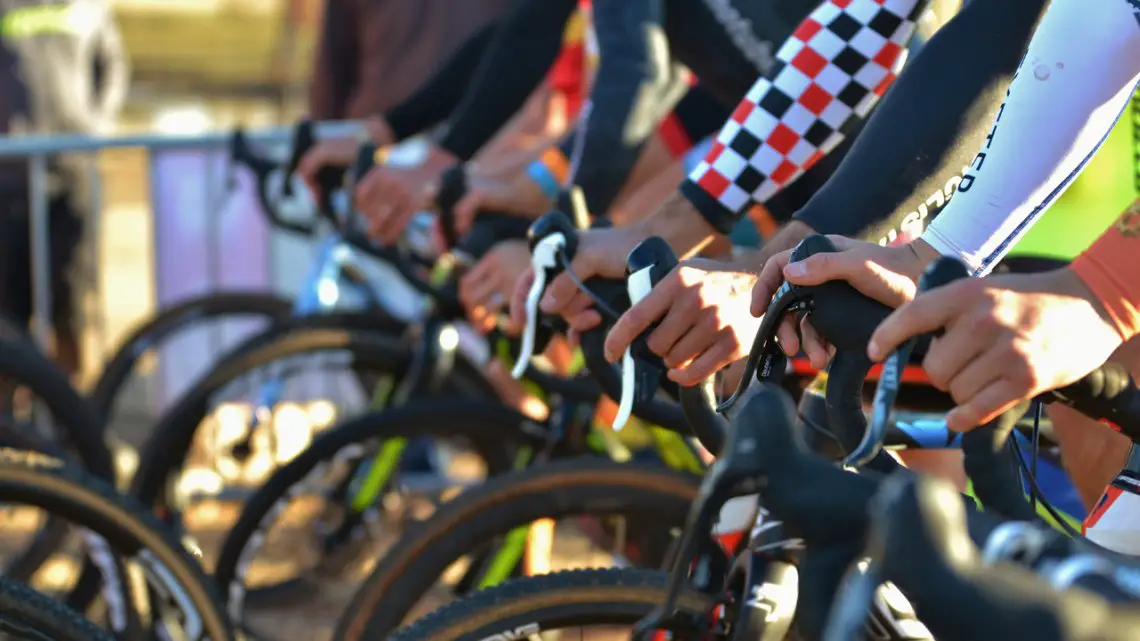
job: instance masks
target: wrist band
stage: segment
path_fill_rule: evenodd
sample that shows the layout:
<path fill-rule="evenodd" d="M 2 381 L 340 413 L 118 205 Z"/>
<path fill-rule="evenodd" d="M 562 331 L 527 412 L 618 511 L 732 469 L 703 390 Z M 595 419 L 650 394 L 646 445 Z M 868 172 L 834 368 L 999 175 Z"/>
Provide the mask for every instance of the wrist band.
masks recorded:
<path fill-rule="evenodd" d="M 526 171 L 528 176 L 542 191 L 544 195 L 548 200 L 553 201 L 557 200 L 561 189 L 561 185 L 551 171 L 539 160 L 535 160 L 528 164 Z"/>
<path fill-rule="evenodd" d="M 557 147 L 550 147 L 543 151 L 539 158 L 528 165 L 527 174 L 542 190 L 549 200 L 556 201 L 569 177 L 569 162 Z"/>

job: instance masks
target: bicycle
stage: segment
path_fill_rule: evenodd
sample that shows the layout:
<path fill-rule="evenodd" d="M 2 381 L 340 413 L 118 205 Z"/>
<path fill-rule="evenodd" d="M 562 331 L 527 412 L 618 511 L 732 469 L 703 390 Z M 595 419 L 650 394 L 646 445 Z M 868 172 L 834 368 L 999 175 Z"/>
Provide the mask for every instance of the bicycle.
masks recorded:
<path fill-rule="evenodd" d="M 506 540 L 527 522 L 515 519 L 493 527 L 502 517 L 491 517 L 450 503 L 418 529 L 407 533 L 364 583 L 342 616 L 337 633 L 337 639 L 383 636 L 395 629 L 415 600 L 426 593 L 430 584 L 448 567 L 466 556 L 481 561 L 486 555 L 482 548 L 493 541 Z M 895 449 L 960 447 L 960 440 L 953 438 L 942 422 L 917 415 L 897 414 L 889 425 L 885 439 Z M 458 501 L 496 506 L 495 514 L 531 514 L 536 492 L 516 492 L 509 479 L 515 476 L 523 484 L 531 475 L 525 472 L 511 475 L 466 492 Z M 590 372 L 612 371 L 601 354 L 601 341 L 586 336 L 581 343 Z M 455 583 L 458 597 L 476 585 L 483 587 L 494 584 L 507 577 L 501 573 L 473 579 L 469 573 Z M 599 476 L 598 482 L 579 480 L 580 491 L 620 494 L 624 491 L 623 485 L 610 483 Z M 810 416 L 822 412 L 823 399 L 810 390 L 801 399 L 801 410 Z M 501 552 L 484 563 L 474 563 L 474 567 L 500 567 L 502 558 L 517 563 L 517 552 L 512 555 L 506 545 Z M 616 376 L 599 376 L 607 394 L 616 400 L 622 397 L 624 390 L 613 386 Z M 725 536 L 743 536 L 750 523 L 741 523 L 739 527 L 723 528 Z M 818 430 L 811 433 L 816 444 L 834 449 L 834 443 L 820 438 Z M 1054 476 L 1064 476 L 1060 468 L 1043 465 L 1038 470 Z M 1022 424 L 1026 434 L 1017 432 L 1019 438 L 1027 443 L 1032 427 Z M 596 464 L 606 470 L 604 462 L 580 461 L 585 470 Z M 670 413 L 667 408 L 659 407 L 655 414 L 659 418 Z M 816 416 L 813 420 L 818 423 L 826 422 L 826 416 Z M 472 531 L 481 533 L 480 537 L 466 536 Z M 416 567 L 416 572 L 404 571 L 404 567 Z M 559 229 L 554 225 L 546 225 L 549 230 Z M 1063 497 L 1072 498 L 1071 490 Z"/>
<path fill-rule="evenodd" d="M 0 577 L 0 628 L 8 638 L 20 641 L 40 641 L 46 637 L 60 641 L 113 641 L 114 637 L 89 621 L 76 612 L 25 585 L 4 577 Z"/>
<path fill-rule="evenodd" d="M 218 596 L 196 560 L 173 533 L 137 502 L 116 492 L 113 484 L 55 458 L 37 453 L 0 449 L 0 496 L 7 503 L 41 509 L 78 530 L 98 582 L 96 593 L 88 593 L 82 578 L 66 597 L 68 606 L 84 612 L 97 595 L 102 597 L 108 626 L 119 639 L 146 639 L 157 630 L 174 638 L 221 641 L 235 638 Z M 60 614 L 58 608 L 47 613 Z"/>
<path fill-rule="evenodd" d="M 730 630 L 763 631 L 765 619 L 773 622 L 764 638 L 781 638 L 787 634 L 792 613 L 811 619 L 805 611 L 812 601 L 801 596 L 807 578 L 818 579 L 818 566 L 797 569 L 784 551 L 786 540 L 768 518 L 753 534 L 724 550 L 708 538 L 711 521 L 728 498 L 760 492 L 773 517 L 796 524 L 787 528 L 803 540 L 809 553 L 835 521 L 864 519 L 865 483 L 861 494 L 809 507 L 793 496 L 796 484 L 835 482 L 837 474 L 873 484 L 871 479 L 847 474 L 818 458 L 788 454 L 796 442 L 791 432 L 796 414 L 789 399 L 769 384 L 737 414 L 729 440 L 723 441 L 720 419 L 707 404 L 709 397 L 699 390 L 685 393 L 681 402 L 689 408 L 694 430 L 713 451 L 724 441 L 726 449 L 703 484 L 700 499 L 694 503 L 670 583 L 662 581 L 667 575 L 634 571 L 586 571 L 509 583 L 458 602 L 410 626 L 395 639 L 481 638 L 493 634 L 513 635 L 528 625 L 583 618 L 604 622 L 632 623 L 637 611 L 644 615 L 654 597 L 667 604 L 642 629 L 678 624 L 681 633 L 708 634 L 712 602 L 734 607 L 716 619 Z M 817 327 L 831 320 L 830 328 L 819 330 L 840 349 L 832 364 L 827 396 L 834 401 L 831 426 L 865 425 L 859 395 L 868 365 L 850 356 L 862 354 L 858 335 L 864 340 L 885 312 L 873 308 L 869 315 L 859 298 L 836 283 L 816 288 L 782 289 L 758 335 L 742 388 L 758 370 L 765 382 L 778 376 L 781 356 L 770 335 L 784 314 L 810 302 Z M 882 412 L 875 417 L 873 438 L 864 443 L 861 430 L 843 429 L 839 435 L 859 461 L 890 468 L 879 448 L 886 424 Z M 1091 399 L 1075 385 L 1068 400 L 1091 414 L 1102 415 L 1105 407 L 1127 410 L 1135 391 L 1108 399 Z M 763 458 L 764 464 L 794 477 L 779 477 L 781 495 L 770 497 L 777 475 L 758 476 L 758 464 L 739 455 L 766 451 L 759 446 L 779 437 Z M 984 431 L 964 445 L 968 461 L 990 453 L 991 480 L 1010 468 L 993 466 L 994 450 L 987 450 Z M 906 613 L 878 607 L 875 621 L 895 631 L 918 624 Z M 982 473 L 982 503 L 991 502 L 993 486 Z M 699 582 L 696 591 L 684 586 L 690 566 Z M 1007 436 L 1019 416 L 1005 416 L 1002 428 Z M 1018 501 L 1029 509 L 1016 485 Z M 879 384 L 898 385 L 885 376 Z M 730 591 L 720 595 L 721 579 Z M 759 484 L 760 478 L 770 478 L 766 487 Z M 670 616 L 678 607 L 683 616 Z M 759 638 L 748 633 L 736 638 Z M 796 590 L 796 576 L 804 576 Z"/>

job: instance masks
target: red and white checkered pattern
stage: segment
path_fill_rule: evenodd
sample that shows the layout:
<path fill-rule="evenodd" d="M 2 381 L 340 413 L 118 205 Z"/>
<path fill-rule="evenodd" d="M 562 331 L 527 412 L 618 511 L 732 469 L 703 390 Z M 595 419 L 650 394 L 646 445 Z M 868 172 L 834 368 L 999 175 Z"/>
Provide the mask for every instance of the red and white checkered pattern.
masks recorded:
<path fill-rule="evenodd" d="M 705 159 L 690 174 L 689 179 L 730 211 L 740 213 L 756 202 L 764 203 L 841 143 L 870 111 L 895 78 L 906 57 L 905 47 L 913 34 L 917 18 L 930 0 L 826 0 L 802 22 L 776 54 L 777 63 L 767 76 L 758 80 L 725 124 Z"/>

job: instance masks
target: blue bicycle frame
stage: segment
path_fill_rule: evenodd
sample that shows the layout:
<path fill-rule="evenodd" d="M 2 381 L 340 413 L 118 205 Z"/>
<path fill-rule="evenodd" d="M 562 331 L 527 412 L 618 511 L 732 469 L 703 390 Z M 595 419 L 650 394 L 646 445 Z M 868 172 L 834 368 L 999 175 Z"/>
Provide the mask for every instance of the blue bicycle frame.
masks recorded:
<path fill-rule="evenodd" d="M 1067 474 L 1056 457 L 1043 451 L 1036 463 L 1036 482 L 1050 503 L 1061 512 L 1079 521 L 1086 516 L 1086 508 Z M 916 417 L 912 419 L 899 418 L 894 421 L 893 426 L 905 434 L 924 449 L 960 449 L 962 433 L 950 431 L 944 420 L 940 418 Z M 1023 456 L 1028 466 L 1033 464 L 1027 459 L 1032 453 L 1032 442 L 1021 432 L 1015 429 L 1012 434 L 1018 441 Z"/>

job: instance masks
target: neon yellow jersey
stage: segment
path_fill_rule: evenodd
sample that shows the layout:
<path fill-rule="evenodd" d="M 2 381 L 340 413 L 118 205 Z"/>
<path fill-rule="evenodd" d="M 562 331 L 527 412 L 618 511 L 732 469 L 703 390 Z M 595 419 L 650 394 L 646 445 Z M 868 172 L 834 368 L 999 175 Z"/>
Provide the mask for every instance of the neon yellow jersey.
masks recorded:
<path fill-rule="evenodd" d="M 1078 178 L 1050 208 L 1012 250 L 1010 256 L 1041 257 L 1071 260 L 1092 243 L 1138 196 L 1135 186 L 1136 163 L 1134 145 L 1137 123 L 1133 122 L 1138 98 L 1134 97 L 1133 102 L 1111 132 L 1108 138 Z"/>

